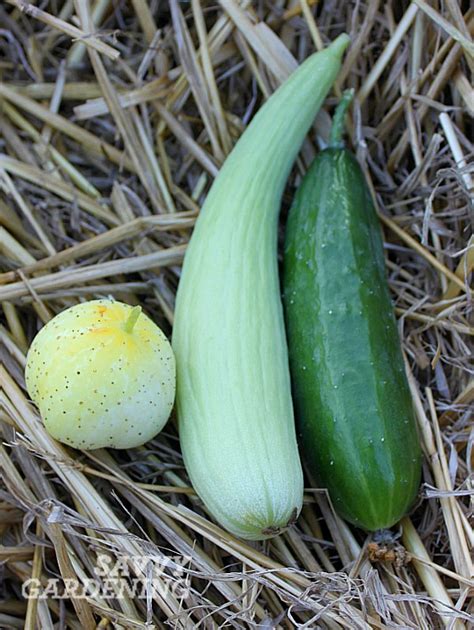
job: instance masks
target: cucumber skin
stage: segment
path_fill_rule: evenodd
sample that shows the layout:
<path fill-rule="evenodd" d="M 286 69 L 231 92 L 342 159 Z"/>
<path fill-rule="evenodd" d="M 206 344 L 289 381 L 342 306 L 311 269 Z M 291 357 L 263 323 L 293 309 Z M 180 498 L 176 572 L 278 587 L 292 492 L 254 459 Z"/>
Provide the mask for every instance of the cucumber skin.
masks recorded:
<path fill-rule="evenodd" d="M 344 148 L 328 148 L 317 156 L 299 188 L 289 215 L 286 231 L 283 279 L 283 297 L 286 319 L 293 393 L 300 444 L 310 473 L 321 486 L 327 488 L 335 509 L 349 522 L 370 531 L 393 526 L 413 504 L 420 481 L 421 453 L 408 383 L 406 378 L 398 333 L 385 272 L 383 245 L 378 219 L 361 168 L 353 155 Z"/>

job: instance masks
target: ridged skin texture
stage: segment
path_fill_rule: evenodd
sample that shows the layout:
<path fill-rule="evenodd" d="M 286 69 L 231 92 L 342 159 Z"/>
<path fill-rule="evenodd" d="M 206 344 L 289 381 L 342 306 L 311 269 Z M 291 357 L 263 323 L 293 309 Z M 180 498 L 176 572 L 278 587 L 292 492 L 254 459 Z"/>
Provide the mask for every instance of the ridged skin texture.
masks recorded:
<path fill-rule="evenodd" d="M 284 301 L 296 418 L 301 445 L 310 470 L 320 485 L 327 488 L 336 510 L 349 521 L 369 531 L 392 526 L 404 515 L 414 500 L 420 480 L 420 447 L 385 270 L 382 240 L 377 217 L 360 166 L 350 152 L 344 149 L 327 149 L 318 155 L 298 190 L 287 224 L 284 263 Z"/>
<path fill-rule="evenodd" d="M 194 487 L 212 514 L 223 526 L 236 535 L 248 539 L 264 539 L 276 534 L 294 521 L 302 506 L 303 480 L 295 433 L 286 345 L 277 266 L 277 221 L 282 191 L 297 152 L 340 67 L 340 59 L 348 41 L 347 36 L 341 36 L 330 48 L 309 58 L 267 102 L 258 113 L 226 161 L 209 193 L 196 225 L 186 256 L 178 291 L 172 340 L 178 367 L 177 400 L 180 437 L 185 463 Z"/>
<path fill-rule="evenodd" d="M 48 322 L 35 337 L 28 353 L 25 376 L 28 392 L 39 408 L 45 425 L 50 434 L 58 440 L 71 446 L 85 450 L 107 447 L 114 448 L 130 448 L 143 444 L 155 436 L 164 427 L 173 406 L 175 391 L 175 361 L 171 346 L 163 333 L 145 314 L 140 313 L 131 333 L 123 329 L 132 308 L 128 305 L 110 300 L 93 300 L 67 309 Z"/>

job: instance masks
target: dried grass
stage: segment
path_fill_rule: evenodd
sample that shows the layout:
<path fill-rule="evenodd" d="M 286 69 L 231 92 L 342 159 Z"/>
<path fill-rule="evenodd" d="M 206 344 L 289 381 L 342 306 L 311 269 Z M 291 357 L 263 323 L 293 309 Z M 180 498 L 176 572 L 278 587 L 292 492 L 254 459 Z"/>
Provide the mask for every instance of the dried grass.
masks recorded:
<path fill-rule="evenodd" d="M 472 628 L 472 464 L 473 460 L 472 291 L 468 283 L 474 264 L 474 241 L 470 235 L 473 197 L 472 88 L 474 18 L 467 2 L 289 1 L 222 0 L 218 3 L 98 0 L 32 2 L 9 0 L 0 7 L 2 59 L 0 63 L 0 298 L 2 305 L 0 333 L 0 473 L 0 628 L 206 627 L 317 628 Z M 387 265 L 425 457 L 424 480 L 417 505 L 386 543 L 347 526 L 334 513 L 323 491 L 307 488 L 304 510 L 296 526 L 275 540 L 251 545 L 231 537 L 212 522 L 190 487 L 183 467 L 174 422 L 146 447 L 127 451 L 77 452 L 61 446 L 48 436 L 27 396 L 23 376 L 26 350 L 37 329 L 56 313 L 80 300 L 110 295 L 133 304 L 138 303 L 169 333 L 180 266 L 196 215 L 221 164 L 257 107 L 302 60 L 345 29 L 353 39 L 339 80 L 304 147 L 285 194 L 283 218 L 299 178 L 328 132 L 329 114 L 341 89 L 353 86 L 357 96 L 349 124 L 351 140 L 377 200 L 386 241 Z M 102 594 L 26 600 L 21 596 L 21 583 L 29 578 L 93 579 L 98 553 L 123 560 L 148 586 L 145 598 Z M 178 579 L 171 563 L 151 589 L 151 570 L 136 559 L 144 554 L 159 559 L 184 556 L 191 589 L 183 596 L 170 586 Z"/>

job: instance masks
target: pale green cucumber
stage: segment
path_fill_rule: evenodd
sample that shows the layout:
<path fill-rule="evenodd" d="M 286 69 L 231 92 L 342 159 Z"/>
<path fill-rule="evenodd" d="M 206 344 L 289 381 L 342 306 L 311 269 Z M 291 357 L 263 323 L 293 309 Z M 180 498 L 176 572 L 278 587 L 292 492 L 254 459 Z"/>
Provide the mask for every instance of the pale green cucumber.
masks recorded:
<path fill-rule="evenodd" d="M 342 55 L 349 41 L 348 35 L 341 35 L 325 50 L 315 54 L 305 61 L 262 107 L 240 139 L 219 173 L 203 206 L 187 251 L 178 290 L 172 343 L 177 360 L 177 404 L 180 437 L 184 461 L 193 485 L 210 512 L 220 524 L 234 534 L 247 539 L 263 539 L 279 533 L 296 519 L 302 504 L 303 480 L 295 433 L 287 353 L 277 266 L 277 224 L 282 191 L 301 144 L 338 72 Z"/>

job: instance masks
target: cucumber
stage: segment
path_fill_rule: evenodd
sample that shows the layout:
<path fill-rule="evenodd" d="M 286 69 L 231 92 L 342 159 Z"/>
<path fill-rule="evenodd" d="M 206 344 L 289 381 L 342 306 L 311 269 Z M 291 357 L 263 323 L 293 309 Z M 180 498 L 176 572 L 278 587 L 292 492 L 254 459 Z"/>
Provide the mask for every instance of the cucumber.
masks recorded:
<path fill-rule="evenodd" d="M 290 378 L 277 263 L 277 226 L 282 192 L 294 159 L 314 118 L 337 75 L 349 37 L 341 34 L 329 47 L 307 59 L 260 109 L 226 160 L 210 190 L 195 227 L 185 258 L 177 295 L 172 342 L 177 364 L 177 406 L 180 440 L 185 464 L 193 486 L 209 511 L 222 526 L 239 537 L 258 540 L 276 535 L 293 523 L 300 511 L 303 498 L 303 475 L 298 452 L 292 405 Z"/>
<path fill-rule="evenodd" d="M 336 511 L 349 522 L 370 531 L 392 526 L 403 516 L 413 503 L 420 481 L 420 446 L 385 269 L 383 246 L 377 215 L 362 171 L 356 159 L 341 143 L 344 115 L 352 95 L 346 93 L 336 113 L 329 147 L 318 154 L 300 185 L 289 213 L 285 238 L 283 292 L 295 413 L 303 456 L 312 477 L 328 491 Z"/>

